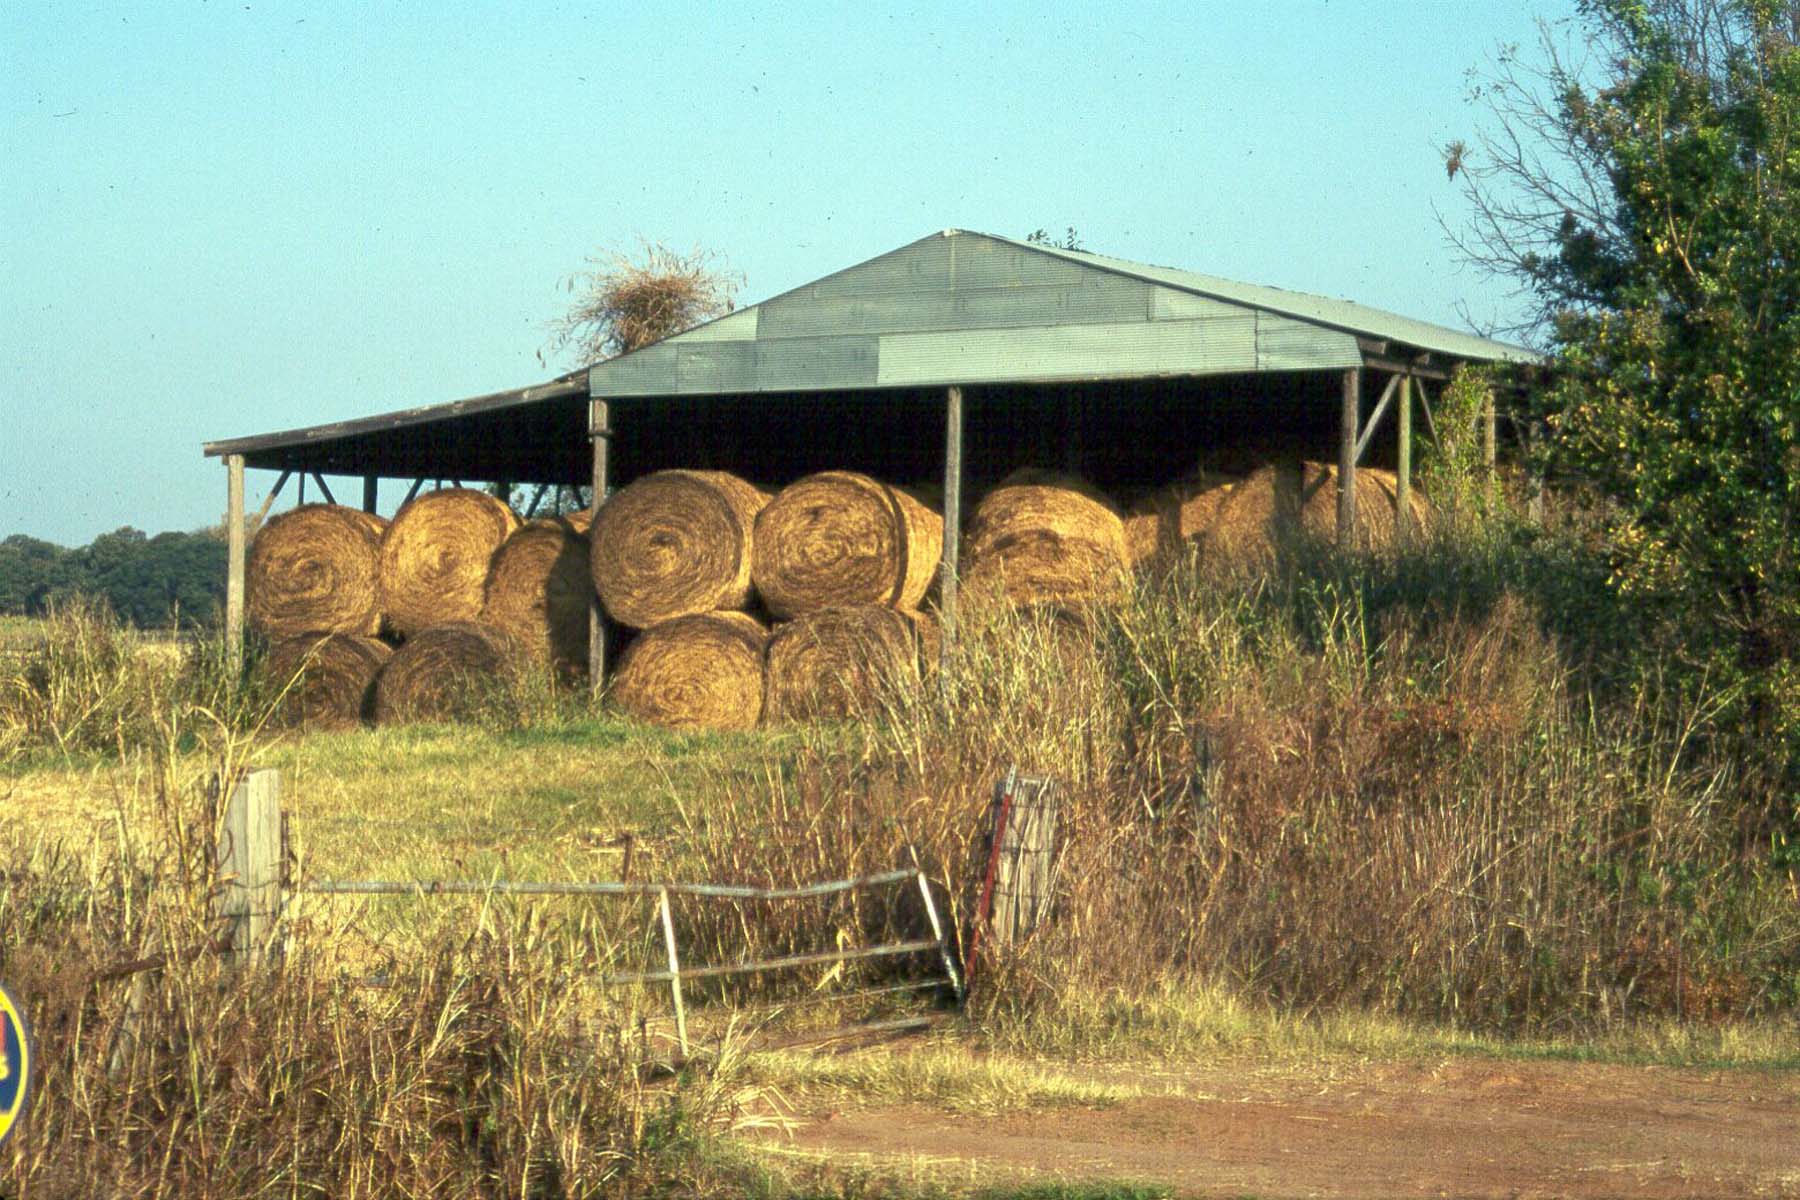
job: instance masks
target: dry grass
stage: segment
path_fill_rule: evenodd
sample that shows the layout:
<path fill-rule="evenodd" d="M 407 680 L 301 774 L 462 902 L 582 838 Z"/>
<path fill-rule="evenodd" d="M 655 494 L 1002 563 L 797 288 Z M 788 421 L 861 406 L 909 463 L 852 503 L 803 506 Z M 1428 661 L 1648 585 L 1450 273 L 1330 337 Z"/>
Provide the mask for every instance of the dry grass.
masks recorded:
<path fill-rule="evenodd" d="M 548 356 L 569 353 L 584 364 L 627 353 L 733 310 L 733 296 L 741 281 L 716 255 L 697 249 L 683 254 L 664 244 L 641 239 L 636 257 L 614 251 L 589 260 L 587 269 L 569 277 L 565 287 L 575 298 L 568 313 L 551 326 Z"/>
<path fill-rule="evenodd" d="M 1161 1086 L 1148 1064 L 1222 1061 L 1298 1071 L 1349 1059 L 1485 1054 L 1791 1066 L 1800 928 L 1792 880 L 1759 859 L 1737 828 L 1731 765 L 1708 749 L 1709 697 L 1584 686 L 1542 612 L 1509 591 L 1443 590 L 1444 562 L 1289 563 L 1246 588 L 1185 568 L 1074 621 L 1052 610 L 969 612 L 946 668 L 860 724 L 684 738 L 598 717 L 554 687 L 497 697 L 481 723 L 243 740 L 258 711 L 202 644 L 190 657 L 142 655 L 104 613 L 67 611 L 11 660 L 0 720 L 15 740 L 0 775 L 6 807 L 0 977 L 30 997 L 48 1077 L 38 1117 L 0 1153 L 0 1183 L 34 1195 L 539 1194 L 741 1187 L 707 1139 L 734 1122 L 784 1110 L 778 1098 L 918 1098 L 970 1113 L 1116 1100 Z M 692 988 L 697 1033 L 726 1051 L 724 1065 L 659 1084 L 650 1063 L 668 1048 L 660 993 L 602 993 L 591 981 L 606 964 L 647 965 L 656 949 L 646 914 L 624 905 L 407 899 L 297 904 L 287 965 L 264 976 L 229 975 L 205 957 L 148 979 L 134 1038 L 123 1037 L 128 987 L 90 985 L 91 972 L 121 957 L 188 946 L 204 931 L 211 820 L 197 782 L 224 763 L 280 766 L 302 875 L 314 877 L 617 878 L 628 833 L 638 876 L 795 883 L 921 862 L 964 929 L 981 815 L 995 775 L 1009 762 L 1053 766 L 1067 790 L 1063 884 L 1049 928 L 979 980 L 970 1016 L 911 1054 L 735 1056 L 730 1001 L 788 1004 L 817 988 L 891 981 L 878 967 Z M 917 895 L 900 888 L 818 904 L 679 905 L 678 936 L 694 962 L 918 935 Z M 392 986 L 371 990 L 356 981 L 378 968 Z M 781 1016 L 779 1030 L 829 1018 Z"/>
<path fill-rule="evenodd" d="M 121 810 L 111 855 L 81 861 L 53 848 L 8 846 L 0 898 L 0 974 L 29 1002 L 41 1067 L 30 1119 L 0 1152 L 0 1192 L 47 1197 L 244 1197 L 278 1192 L 349 1197 L 577 1195 L 650 1189 L 704 1190 L 724 1186 L 694 1146 L 761 1105 L 758 1089 L 741 1084 L 732 1047 L 706 1066 L 658 1080 L 657 1053 L 629 996 L 602 997 L 568 982 L 608 965 L 617 947 L 606 930 L 578 917 L 557 921 L 488 904 L 467 921 L 419 933 L 380 961 L 389 986 L 371 989 L 351 970 L 343 926 L 306 917 L 291 922 L 284 958 L 260 969 L 230 969 L 215 954 L 188 952 L 210 939 L 211 855 L 217 813 L 184 756 L 158 752 L 152 769 Z M 242 761 L 242 745 L 218 731 L 207 737 L 206 762 L 228 771 Z M 108 972 L 119 961 L 156 957 L 164 965 L 115 979 Z"/>

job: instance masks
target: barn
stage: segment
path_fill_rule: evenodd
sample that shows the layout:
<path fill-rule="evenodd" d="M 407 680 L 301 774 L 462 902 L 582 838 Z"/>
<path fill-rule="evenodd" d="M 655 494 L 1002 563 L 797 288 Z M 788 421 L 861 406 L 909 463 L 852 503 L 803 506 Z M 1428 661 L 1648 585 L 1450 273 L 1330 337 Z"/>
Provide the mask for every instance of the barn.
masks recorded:
<path fill-rule="evenodd" d="M 1104 489 L 1126 492 L 1165 483 L 1201 461 L 1244 462 L 1299 456 L 1337 463 L 1339 531 L 1350 525 L 1359 462 L 1387 465 L 1409 489 L 1415 410 L 1430 424 L 1430 395 L 1459 363 L 1510 364 L 1527 371 L 1541 360 L 1528 349 L 1345 301 L 951 228 L 644 348 L 531 387 L 301 429 L 209 442 L 203 452 L 227 464 L 230 555 L 227 622 L 233 644 L 241 645 L 244 614 L 244 473 L 247 468 L 279 473 L 263 511 L 289 480 L 312 481 L 325 498 L 335 500 L 328 477 L 374 512 L 383 480 L 407 481 L 409 498 L 430 480 L 591 487 L 598 496 L 667 466 L 708 467 L 779 485 L 812 471 L 840 468 L 940 489 L 945 521 L 942 611 L 952 621 L 963 500 L 1023 464 L 1076 470 Z M 606 647 L 598 635 L 591 644 L 591 679 L 603 679 Z"/>

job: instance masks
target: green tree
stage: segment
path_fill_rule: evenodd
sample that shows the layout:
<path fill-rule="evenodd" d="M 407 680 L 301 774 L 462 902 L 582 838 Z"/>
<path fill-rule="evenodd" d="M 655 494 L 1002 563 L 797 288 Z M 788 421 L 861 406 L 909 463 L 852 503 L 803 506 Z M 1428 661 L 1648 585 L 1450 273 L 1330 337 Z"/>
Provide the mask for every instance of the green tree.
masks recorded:
<path fill-rule="evenodd" d="M 1582 0 L 1574 35 L 1584 54 L 1561 52 L 1556 29 L 1547 27 L 1540 61 L 1505 52 L 1476 89 L 1493 120 L 1474 146 L 1451 146 L 1451 174 L 1460 173 L 1471 216 L 1461 242 L 1474 261 L 1518 280 L 1557 358 L 1556 383 L 1539 399 L 1550 466 L 1577 473 L 1610 498 L 1617 516 L 1611 539 L 1615 586 L 1652 604 L 1674 604 L 1707 636 L 1680 648 L 1710 671 L 1729 669 L 1745 685 L 1750 750 L 1769 749 L 1791 802 L 1800 779 L 1800 173 L 1800 2 L 1767 0 Z"/>
<path fill-rule="evenodd" d="M 20 534 L 14 534 L 0 541 L 0 614 L 42 616 L 50 599 L 68 587 L 71 568 L 68 559 L 70 552 L 59 546 Z"/>

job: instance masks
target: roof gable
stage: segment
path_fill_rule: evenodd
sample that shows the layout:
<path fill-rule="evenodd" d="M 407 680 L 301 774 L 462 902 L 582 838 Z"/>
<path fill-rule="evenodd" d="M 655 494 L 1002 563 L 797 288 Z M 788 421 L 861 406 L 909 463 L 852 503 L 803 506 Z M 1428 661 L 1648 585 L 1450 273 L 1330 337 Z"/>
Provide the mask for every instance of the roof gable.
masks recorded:
<path fill-rule="evenodd" d="M 1529 351 L 1345 302 L 949 229 L 591 369 L 590 384 L 594 396 L 671 395 L 725 392 L 793 392 L 1000 382 L 1030 382 L 1344 368 L 1362 365 L 1359 334 L 1460 357 L 1486 360 L 1529 359 Z"/>

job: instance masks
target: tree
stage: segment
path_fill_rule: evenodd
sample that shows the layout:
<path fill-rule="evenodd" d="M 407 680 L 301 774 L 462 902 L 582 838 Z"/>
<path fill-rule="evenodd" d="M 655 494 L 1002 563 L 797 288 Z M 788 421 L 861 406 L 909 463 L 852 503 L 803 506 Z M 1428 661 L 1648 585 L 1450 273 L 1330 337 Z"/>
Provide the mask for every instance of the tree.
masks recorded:
<path fill-rule="evenodd" d="M 151 537 L 127 526 L 94 539 L 89 545 L 72 551 L 19 534 L 0 541 L 0 613 L 41 616 L 54 604 L 82 594 L 101 598 L 121 619 L 140 627 L 211 623 L 223 607 L 227 546 L 208 531 L 189 533 L 167 532 Z"/>
<path fill-rule="evenodd" d="M 614 250 L 588 260 L 587 268 L 568 277 L 564 287 L 575 296 L 568 312 L 552 324 L 549 341 L 539 356 L 541 361 L 568 353 L 583 365 L 623 354 L 733 311 L 735 293 L 742 282 L 715 253 L 698 249 L 682 254 L 663 244 L 641 241 L 635 258 Z"/>
<path fill-rule="evenodd" d="M 1548 26 L 1537 63 L 1507 51 L 1477 85 L 1491 121 L 1473 146 L 1451 146 L 1447 168 L 1460 177 L 1471 215 L 1460 241 L 1471 261 L 1516 280 L 1556 358 L 1555 384 L 1538 400 L 1549 464 L 1577 472 L 1613 501 L 1617 514 L 1611 540 L 1616 586 L 1651 601 L 1675 602 L 1712 636 L 1686 651 L 1736 672 L 1748 696 L 1750 742 L 1773 748 L 1791 800 L 1800 784 L 1800 54 L 1800 2 L 1769 0 L 1582 0 L 1575 32 L 1588 57 L 1568 53 Z"/>
<path fill-rule="evenodd" d="M 70 574 L 69 550 L 22 534 L 14 534 L 0 541 L 0 614 L 41 616 L 52 596 L 67 588 Z"/>

